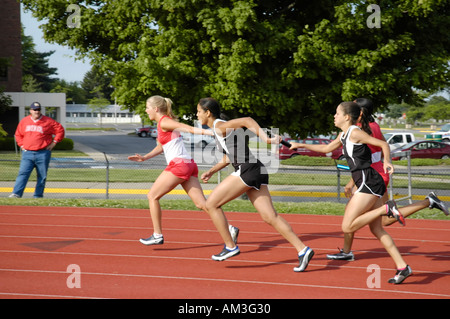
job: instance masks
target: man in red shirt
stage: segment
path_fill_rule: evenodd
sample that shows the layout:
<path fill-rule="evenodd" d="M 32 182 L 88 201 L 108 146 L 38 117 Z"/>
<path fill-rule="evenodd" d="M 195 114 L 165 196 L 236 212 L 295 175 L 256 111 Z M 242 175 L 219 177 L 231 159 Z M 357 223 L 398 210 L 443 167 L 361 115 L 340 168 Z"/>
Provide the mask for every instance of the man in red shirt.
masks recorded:
<path fill-rule="evenodd" d="M 8 197 L 14 197 L 18 198 L 22 197 L 25 188 L 32 170 L 36 167 L 37 176 L 37 180 L 34 194 L 34 198 L 42 198 L 44 192 L 51 152 L 55 145 L 63 139 L 65 134 L 63 126 L 51 118 L 41 114 L 41 104 L 38 102 L 33 102 L 30 107 L 30 115 L 22 119 L 19 123 L 15 133 L 16 141 L 22 152 L 22 157 L 18 175 L 14 186 L 13 193 Z"/>

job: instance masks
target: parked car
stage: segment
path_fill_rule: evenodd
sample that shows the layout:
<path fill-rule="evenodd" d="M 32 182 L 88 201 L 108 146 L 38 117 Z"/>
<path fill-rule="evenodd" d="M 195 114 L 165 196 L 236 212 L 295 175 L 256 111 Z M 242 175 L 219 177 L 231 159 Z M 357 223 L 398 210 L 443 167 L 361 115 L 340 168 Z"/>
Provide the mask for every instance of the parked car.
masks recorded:
<path fill-rule="evenodd" d="M 403 146 L 411 142 L 415 141 L 415 137 L 414 134 L 410 133 L 402 132 L 391 132 L 393 133 L 388 133 L 384 134 L 384 137 L 387 143 L 389 144 L 391 151 Z"/>
<path fill-rule="evenodd" d="M 450 142 L 450 123 L 443 125 L 439 131 L 431 134 L 433 137 L 440 136 L 441 136 L 443 142 Z"/>
<path fill-rule="evenodd" d="M 213 136 L 208 135 L 192 134 L 184 132 L 180 132 L 184 143 L 192 147 L 196 146 L 199 147 L 204 148 L 209 144 L 215 141 Z M 205 125 L 202 127 L 205 129 L 209 129 L 209 127 Z"/>
<path fill-rule="evenodd" d="M 391 152 L 392 160 L 403 160 L 408 158 L 403 152 L 410 150 L 411 152 L 411 158 L 427 158 L 442 159 L 446 159 L 450 158 L 450 145 L 445 143 L 434 141 L 415 141 L 410 143 Z"/>
<path fill-rule="evenodd" d="M 278 156 L 280 160 L 289 158 L 300 155 L 306 156 L 319 157 L 330 157 L 334 159 L 338 159 L 342 160 L 345 159 L 342 151 L 342 147 L 339 148 L 329 153 L 321 153 L 309 150 L 305 148 L 299 148 L 291 150 L 287 147 L 280 144 L 278 152 Z M 332 139 L 322 138 L 312 138 L 300 139 L 282 138 L 290 143 L 294 142 L 298 143 L 313 144 L 328 144 L 332 142 Z"/>
<path fill-rule="evenodd" d="M 137 128 L 135 130 L 136 134 L 141 137 L 145 137 L 149 136 L 155 138 L 157 137 L 157 128 L 152 126 L 143 126 L 145 127 Z"/>

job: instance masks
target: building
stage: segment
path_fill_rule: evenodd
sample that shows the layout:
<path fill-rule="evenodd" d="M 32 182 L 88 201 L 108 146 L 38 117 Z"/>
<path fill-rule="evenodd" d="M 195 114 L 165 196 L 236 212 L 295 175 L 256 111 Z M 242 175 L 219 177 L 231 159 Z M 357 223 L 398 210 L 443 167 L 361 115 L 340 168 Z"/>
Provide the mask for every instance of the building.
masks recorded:
<path fill-rule="evenodd" d="M 100 112 L 98 111 L 94 111 L 86 104 L 67 104 L 65 110 L 65 119 L 66 123 L 88 123 L 105 124 L 136 123 L 141 123 L 141 117 L 128 110 L 122 110 L 119 105 L 110 105 Z"/>
<path fill-rule="evenodd" d="M 4 59 L 8 61 L 8 66 L 0 67 L 0 86 L 4 87 L 4 91 L 11 92 L 20 92 L 22 87 L 22 58 L 21 35 L 20 10 L 20 3 L 16 0 L 2 0 L 0 15 L 0 59 Z"/>
<path fill-rule="evenodd" d="M 22 92 L 22 60 L 20 10 L 20 2 L 16 0 L 2 0 L 0 15 L 0 87 L 6 92 Z M 1 118 L 0 122 L 6 132 L 10 135 L 14 134 L 16 128 L 19 121 L 19 108 L 11 108 L 1 114 Z"/>
<path fill-rule="evenodd" d="M 13 136 L 18 124 L 21 119 L 29 114 L 30 104 L 36 101 L 40 102 L 43 108 L 42 114 L 52 113 L 50 116 L 65 126 L 66 100 L 65 93 L 34 93 L 22 92 L 22 51 L 21 30 L 20 7 L 20 2 L 16 0 L 1 0 L 0 21 L 0 59 L 9 63 L 0 63 L 0 87 L 2 87 L 5 95 L 10 96 L 12 100 L 11 108 L 2 113 L 0 118 L 0 122 L 9 136 Z"/>

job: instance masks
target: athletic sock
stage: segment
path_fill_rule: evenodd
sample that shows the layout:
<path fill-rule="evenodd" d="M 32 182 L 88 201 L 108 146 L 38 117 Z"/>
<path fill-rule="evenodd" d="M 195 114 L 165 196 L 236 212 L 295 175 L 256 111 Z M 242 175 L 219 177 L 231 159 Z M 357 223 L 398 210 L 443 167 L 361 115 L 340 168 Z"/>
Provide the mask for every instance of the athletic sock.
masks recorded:
<path fill-rule="evenodd" d="M 164 236 L 162 234 L 156 233 L 154 231 L 153 236 L 155 239 L 161 238 Z"/>

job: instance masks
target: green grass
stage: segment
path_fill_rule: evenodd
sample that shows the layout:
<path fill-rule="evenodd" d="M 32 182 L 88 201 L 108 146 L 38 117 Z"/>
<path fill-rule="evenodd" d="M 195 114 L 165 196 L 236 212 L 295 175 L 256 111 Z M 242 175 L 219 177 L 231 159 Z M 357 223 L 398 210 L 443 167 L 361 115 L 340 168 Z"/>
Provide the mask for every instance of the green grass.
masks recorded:
<path fill-rule="evenodd" d="M 40 199 L 24 198 L 19 199 L 13 198 L 0 198 L 0 205 L 48 206 L 65 207 L 88 207 L 119 208 L 148 209 L 148 200 L 139 200 L 87 199 L 56 199 L 44 198 Z M 342 215 L 346 204 L 336 203 L 314 203 L 274 202 L 274 206 L 279 213 L 296 214 Z M 164 210 L 198 210 L 191 200 L 167 200 L 163 199 L 159 202 Z M 223 206 L 224 211 L 233 212 L 257 212 L 249 200 L 234 200 Z"/>
<path fill-rule="evenodd" d="M 24 198 L 20 199 L 10 198 L 0 198 L 0 206 L 18 205 L 23 206 L 42 206 L 65 207 L 80 207 L 107 208 L 148 209 L 148 204 L 147 200 L 122 200 L 82 199 L 52 199 L 46 198 L 38 199 Z M 341 203 L 325 202 L 273 202 L 274 206 L 277 212 L 283 214 L 303 214 L 324 215 L 343 216 L 346 204 Z M 164 200 L 163 198 L 160 202 L 163 210 L 198 210 L 190 200 Z M 234 200 L 223 206 L 225 212 L 257 212 L 249 200 Z M 436 209 L 425 209 L 416 213 L 408 218 L 419 219 L 447 220 L 443 213 Z M 400 208 L 404 204 L 399 204 Z"/>
<path fill-rule="evenodd" d="M 123 208 L 148 209 L 148 202 L 144 200 L 58 199 L 26 199 L 0 198 L 0 205 L 48 206 L 69 207 L 90 207 Z M 273 202 L 278 213 L 295 214 L 343 215 L 346 204 L 327 202 Z M 279 173 L 270 175 L 270 183 L 276 185 L 320 185 L 335 186 L 337 182 L 336 172 L 316 174 L 312 173 Z M 63 169 L 53 168 L 49 171 L 48 180 L 52 181 L 93 182 L 105 182 L 105 169 Z M 128 169 L 110 169 L 110 182 L 142 182 L 149 183 L 154 181 L 162 170 L 152 170 L 144 168 L 140 170 Z M 18 170 L 20 157 L 13 152 L 0 152 L 0 160 L 17 160 L 16 162 L 0 161 L 1 180 L 6 181 L 14 181 Z M 335 167 L 336 162 L 329 158 L 323 158 L 299 156 L 281 162 L 285 165 L 322 167 Z M 413 188 L 448 189 L 449 176 L 433 176 L 433 178 L 445 180 L 442 182 L 421 180 L 421 178 L 431 178 L 426 175 L 420 176 L 414 175 Z M 164 210 L 198 210 L 190 200 L 168 200 L 162 199 L 161 204 Z M 238 212 L 256 212 L 249 200 L 234 200 L 223 207 L 225 211 Z M 412 161 L 413 166 L 423 166 L 440 165 L 447 170 L 450 160 L 437 160 L 421 159 Z M 427 209 L 414 214 L 413 218 L 436 219 L 445 219 L 444 215 L 436 209 L 431 210 Z M 53 151 L 52 157 L 88 157 L 84 153 L 76 151 Z M 343 172 L 341 176 L 341 186 L 345 185 L 350 178 L 350 174 Z M 407 187 L 407 180 L 397 179 L 395 183 L 397 187 Z M 406 161 L 397 161 L 395 165 L 407 165 Z M 217 175 L 216 173 L 210 183 L 217 183 Z M 222 173 L 223 179 L 228 173 L 226 169 Z M 35 171 L 29 179 L 35 181 Z M 345 161 L 336 161 L 340 164 L 345 164 Z"/>

